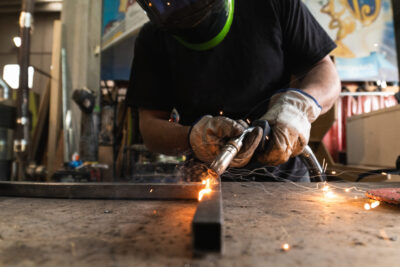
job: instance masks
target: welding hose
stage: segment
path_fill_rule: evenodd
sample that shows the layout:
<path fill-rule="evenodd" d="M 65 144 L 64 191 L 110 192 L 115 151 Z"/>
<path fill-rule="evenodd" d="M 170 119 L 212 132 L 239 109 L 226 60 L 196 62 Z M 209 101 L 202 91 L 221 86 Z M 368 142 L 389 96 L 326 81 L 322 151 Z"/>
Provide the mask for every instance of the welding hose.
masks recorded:
<path fill-rule="evenodd" d="M 307 145 L 304 149 L 300 157 L 307 168 L 309 172 L 311 181 L 319 182 L 323 182 L 327 180 L 324 171 L 318 161 L 316 157 L 311 148 Z"/>

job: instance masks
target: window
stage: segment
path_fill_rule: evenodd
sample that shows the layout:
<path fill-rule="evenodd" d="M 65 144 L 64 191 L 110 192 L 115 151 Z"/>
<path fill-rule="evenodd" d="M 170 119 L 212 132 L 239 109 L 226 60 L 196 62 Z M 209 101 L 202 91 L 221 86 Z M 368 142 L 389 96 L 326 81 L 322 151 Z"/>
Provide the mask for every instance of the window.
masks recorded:
<path fill-rule="evenodd" d="M 18 89 L 19 87 L 19 77 L 20 69 L 18 64 L 9 64 L 4 66 L 3 73 L 3 79 L 14 89 Z M 28 84 L 29 88 L 32 88 L 33 83 L 34 69 L 31 65 L 28 69 Z"/>

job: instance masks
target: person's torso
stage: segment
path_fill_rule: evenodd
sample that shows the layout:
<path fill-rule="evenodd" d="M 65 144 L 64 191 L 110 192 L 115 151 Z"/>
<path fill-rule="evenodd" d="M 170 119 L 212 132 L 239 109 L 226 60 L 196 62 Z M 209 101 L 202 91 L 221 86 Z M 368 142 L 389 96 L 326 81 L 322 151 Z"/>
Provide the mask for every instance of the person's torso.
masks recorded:
<path fill-rule="evenodd" d="M 269 97 L 277 90 L 288 86 L 289 74 L 285 69 L 285 60 L 282 45 L 282 32 L 277 13 L 272 0 L 235 0 L 235 7 L 233 23 L 228 34 L 221 44 L 212 49 L 200 52 L 191 50 L 183 46 L 173 37 L 166 33 L 162 33 L 165 51 L 165 66 L 170 78 L 166 82 L 174 100 L 173 104 L 181 115 L 182 124 L 190 124 L 205 114 L 219 115 L 222 110 L 224 115 L 235 119 L 255 119 L 266 111 Z"/>

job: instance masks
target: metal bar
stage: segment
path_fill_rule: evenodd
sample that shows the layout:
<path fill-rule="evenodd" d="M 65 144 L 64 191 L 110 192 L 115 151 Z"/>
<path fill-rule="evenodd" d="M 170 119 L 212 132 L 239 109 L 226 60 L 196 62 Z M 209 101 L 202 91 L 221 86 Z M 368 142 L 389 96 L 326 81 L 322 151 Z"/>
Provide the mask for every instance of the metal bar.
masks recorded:
<path fill-rule="evenodd" d="M 109 199 L 164 200 L 196 200 L 198 197 L 198 192 L 205 186 L 199 183 L 181 184 L 151 184 L 129 183 L 49 183 L 27 182 L 0 182 L 0 196 L 17 197 L 29 197 L 52 198 L 81 199 Z"/>
<path fill-rule="evenodd" d="M 210 194 L 205 195 L 198 205 L 192 224 L 193 249 L 195 254 L 200 254 L 212 252 L 217 253 L 222 253 L 223 246 L 222 237 L 223 225 L 221 183 L 220 178 L 218 183 L 214 185 Z"/>

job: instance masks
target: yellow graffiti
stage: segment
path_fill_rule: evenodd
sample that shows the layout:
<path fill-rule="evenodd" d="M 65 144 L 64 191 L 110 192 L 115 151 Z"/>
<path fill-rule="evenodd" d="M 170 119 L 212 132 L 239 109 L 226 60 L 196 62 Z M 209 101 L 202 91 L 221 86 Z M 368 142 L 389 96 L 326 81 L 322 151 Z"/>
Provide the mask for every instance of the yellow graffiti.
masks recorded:
<path fill-rule="evenodd" d="M 381 0 L 376 0 L 376 7 L 374 13 L 371 14 L 371 7 L 366 4 L 362 5 L 361 10 L 359 5 L 358 0 L 353 0 L 354 11 L 351 7 L 347 0 L 339 0 L 341 9 L 338 11 L 336 11 L 335 0 L 330 0 L 321 8 L 321 12 L 326 14 L 330 16 L 331 20 L 328 27 L 333 30 L 337 29 L 335 41 L 338 47 L 331 53 L 335 56 L 350 58 L 355 57 L 354 53 L 342 42 L 347 36 L 355 31 L 356 27 L 356 20 L 360 21 L 364 26 L 368 26 L 375 21 L 379 14 L 381 9 Z M 352 15 L 343 16 L 347 10 Z"/>
<path fill-rule="evenodd" d="M 345 37 L 355 31 L 355 26 L 356 26 L 355 22 L 353 18 L 348 16 L 344 18 L 341 18 L 344 14 L 346 10 L 342 5 L 342 9 L 338 12 L 335 11 L 335 0 L 329 0 L 328 3 L 321 8 L 321 12 L 327 14 L 332 18 L 328 26 L 332 30 L 338 29 L 337 30 L 335 41 L 338 47 L 331 54 L 338 57 L 342 57 L 351 58 L 356 56 L 354 54 L 342 41 Z"/>
<path fill-rule="evenodd" d="M 354 8 L 353 10 L 347 0 L 340 0 L 343 6 L 344 4 L 348 9 L 358 21 L 360 21 L 364 26 L 368 26 L 369 25 L 373 22 L 375 21 L 379 14 L 381 9 L 381 0 L 375 0 L 375 9 L 374 13 L 371 14 L 371 7 L 372 6 L 365 4 L 360 7 L 358 0 L 352 0 L 352 1 Z"/>

